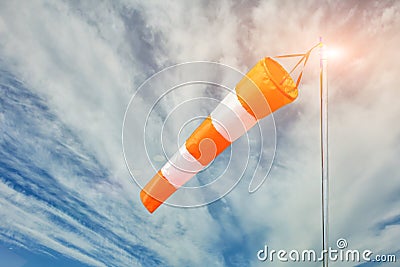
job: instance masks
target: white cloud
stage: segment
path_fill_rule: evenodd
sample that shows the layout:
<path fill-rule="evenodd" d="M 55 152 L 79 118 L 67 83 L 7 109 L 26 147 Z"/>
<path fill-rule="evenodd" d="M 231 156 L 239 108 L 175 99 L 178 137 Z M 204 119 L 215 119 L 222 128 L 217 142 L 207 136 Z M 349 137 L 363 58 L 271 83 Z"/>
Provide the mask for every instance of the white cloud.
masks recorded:
<path fill-rule="evenodd" d="M 327 43 L 343 48 L 347 57 L 330 61 L 330 78 L 331 242 L 333 246 L 338 237 L 347 237 L 351 248 L 371 246 L 378 251 L 397 251 L 395 240 L 400 234 L 397 225 L 379 229 L 375 225 L 398 214 L 399 175 L 394 158 L 398 158 L 400 129 L 396 122 L 400 112 L 396 99 L 398 60 L 399 5 L 374 2 L 269 1 L 256 4 L 222 2 L 198 3 L 147 3 L 123 2 L 45 3 L 34 1 L 24 5 L 10 2 L 0 4 L 0 64 L 5 66 L 36 94 L 40 95 L 61 121 L 58 126 L 44 125 L 56 140 L 62 141 L 62 124 L 71 129 L 79 141 L 64 142 L 68 151 L 79 157 L 84 167 L 97 169 L 92 156 L 106 169 L 106 176 L 91 182 L 91 177 L 77 177 L 72 165 L 58 166 L 59 162 L 46 149 L 35 151 L 32 161 L 52 174 L 60 186 L 89 207 L 79 207 L 79 212 L 115 235 L 156 252 L 171 265 L 216 265 L 229 265 L 229 260 L 244 260 L 256 265 L 256 253 L 266 242 L 276 248 L 317 248 L 320 244 L 320 214 L 318 106 L 318 60 L 316 54 L 311 58 L 297 102 L 276 113 L 278 132 L 278 150 L 274 167 L 264 186 L 255 194 L 247 196 L 247 180 L 242 183 L 224 200 L 209 207 L 191 210 L 162 207 L 153 215 L 147 215 L 139 202 L 138 189 L 129 180 L 122 156 L 120 141 L 122 118 L 131 93 L 150 74 L 169 64 L 195 60 L 214 60 L 246 71 L 260 58 L 270 55 L 304 51 L 315 43 L 319 35 L 323 35 Z M 1 182 L 1 204 L 16 210 L 12 213 L 2 208 L 2 213 L 20 223 L 12 225 L 1 222 L 11 232 L 20 234 L 21 239 L 14 241 L 25 243 L 24 236 L 29 236 L 29 242 L 35 242 L 87 263 L 100 266 L 109 263 L 107 256 L 119 259 L 118 265 L 129 266 L 135 257 L 115 239 L 101 239 L 95 229 L 88 229 L 80 222 L 61 214 L 63 220 L 78 228 L 81 235 L 65 231 L 50 218 L 38 215 L 29 225 L 23 218 L 32 215 L 32 210 L 57 214 L 61 212 L 32 197 L 13 192 L 14 203 L 6 197 L 14 190 Z M 68 248 L 54 239 L 65 239 L 79 249 Z M 242 252 L 232 249 L 242 241 L 246 243 Z M 97 261 L 98 251 L 112 251 Z M 46 182 L 39 174 L 35 179 Z"/>

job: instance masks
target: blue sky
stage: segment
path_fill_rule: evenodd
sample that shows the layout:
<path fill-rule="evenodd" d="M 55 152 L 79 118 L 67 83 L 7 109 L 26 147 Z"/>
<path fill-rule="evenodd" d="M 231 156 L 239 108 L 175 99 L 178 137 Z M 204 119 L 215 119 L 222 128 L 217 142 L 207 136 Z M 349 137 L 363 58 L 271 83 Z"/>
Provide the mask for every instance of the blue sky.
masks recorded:
<path fill-rule="evenodd" d="M 329 60 L 330 117 L 329 134 L 330 138 L 331 216 L 330 235 L 332 248 L 338 238 L 346 238 L 351 249 L 370 249 L 376 253 L 399 253 L 400 227 L 400 175 L 398 168 L 400 128 L 398 122 L 400 107 L 397 103 L 400 17 L 400 4 L 396 1 L 312 1 L 194 2 L 178 1 L 173 3 L 122 1 L 67 1 L 49 2 L 37 0 L 24 3 L 12 0 L 0 4 L 0 266 L 162 266 L 264 266 L 255 255 L 266 244 L 275 249 L 319 249 L 321 240 L 318 74 L 318 54 L 311 55 L 297 101 L 275 113 L 277 148 L 271 171 L 265 184 L 254 195 L 246 192 L 251 177 L 246 177 L 224 198 L 208 206 L 188 209 L 163 206 L 151 216 L 140 203 L 139 194 L 140 188 L 133 182 L 124 161 L 121 144 L 121 129 L 125 110 L 131 96 L 149 76 L 173 64 L 192 61 L 215 61 L 245 72 L 262 57 L 307 51 L 323 35 L 328 45 L 341 51 L 341 56 Z M 139 157 L 134 162 L 144 169 L 143 180 L 152 178 L 154 170 Z M 180 126 L 178 117 L 164 133 L 171 137 Z M 164 89 L 156 87 L 145 95 L 149 97 L 160 95 Z M 220 93 L 211 89 L 204 91 L 210 97 L 220 98 Z M 136 107 L 141 113 L 149 104 L 145 99 Z M 226 160 L 223 156 L 211 170 L 222 168 Z M 141 129 L 130 129 L 132 137 L 140 136 Z M 237 171 L 241 159 L 235 158 L 232 171 Z M 166 114 L 155 112 L 155 122 Z M 277 266 L 291 266 L 290 263 L 273 263 Z M 187 91 L 182 97 L 192 97 L 193 93 Z M 203 106 L 196 106 L 199 111 L 209 111 Z M 308 263 L 300 266 L 320 266 Z M 333 262 L 331 266 L 345 266 Z"/>

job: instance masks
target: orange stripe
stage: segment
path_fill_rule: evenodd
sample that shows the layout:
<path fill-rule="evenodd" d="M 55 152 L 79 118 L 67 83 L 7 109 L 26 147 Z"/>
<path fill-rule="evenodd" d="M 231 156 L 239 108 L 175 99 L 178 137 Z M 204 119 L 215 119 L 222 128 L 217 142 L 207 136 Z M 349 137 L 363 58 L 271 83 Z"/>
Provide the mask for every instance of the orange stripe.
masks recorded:
<path fill-rule="evenodd" d="M 265 58 L 257 63 L 236 86 L 236 91 L 239 100 L 245 109 L 258 120 L 266 116 L 285 105 L 291 103 L 297 96 L 298 91 L 295 83 L 285 69 L 278 63 L 270 58 Z"/>
<path fill-rule="evenodd" d="M 208 164 L 226 148 L 231 144 L 231 143 L 222 136 L 215 128 L 212 123 L 211 117 L 209 115 L 196 130 L 192 134 L 187 140 L 185 144 L 187 149 L 191 155 L 195 158 L 204 166 Z"/>
<path fill-rule="evenodd" d="M 151 214 L 170 196 L 177 190 L 173 185 L 169 183 L 167 179 L 162 175 L 161 171 L 159 171 L 143 189 L 140 193 L 140 197 L 142 202 Z"/>

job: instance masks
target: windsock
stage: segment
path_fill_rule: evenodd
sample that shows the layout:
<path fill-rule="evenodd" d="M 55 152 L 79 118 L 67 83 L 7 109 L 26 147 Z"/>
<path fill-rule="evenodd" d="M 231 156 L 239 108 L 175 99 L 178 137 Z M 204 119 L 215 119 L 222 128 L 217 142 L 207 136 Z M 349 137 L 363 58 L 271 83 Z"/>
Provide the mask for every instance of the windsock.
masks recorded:
<path fill-rule="evenodd" d="M 294 101 L 298 95 L 297 87 L 301 77 L 295 83 L 288 72 L 276 61 L 270 57 L 266 57 L 257 63 L 236 86 L 234 91 L 228 94 L 209 116 L 205 119 L 180 148 L 142 190 L 140 194 L 141 201 L 151 214 L 176 191 L 190 179 L 211 162 L 233 142 L 243 135 L 261 119 L 282 107 Z M 306 54 L 301 54 L 305 63 L 311 50 Z"/>

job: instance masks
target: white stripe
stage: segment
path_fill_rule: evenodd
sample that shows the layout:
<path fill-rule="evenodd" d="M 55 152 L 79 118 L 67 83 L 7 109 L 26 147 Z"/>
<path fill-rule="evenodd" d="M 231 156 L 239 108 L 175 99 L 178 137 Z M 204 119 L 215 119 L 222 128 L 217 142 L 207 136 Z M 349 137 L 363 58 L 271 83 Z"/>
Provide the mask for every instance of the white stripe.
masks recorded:
<path fill-rule="evenodd" d="M 216 108 L 211 114 L 212 122 L 217 131 L 226 139 L 231 142 L 235 141 L 252 127 L 256 124 L 257 120 L 243 107 L 235 93 L 230 92 Z"/>
<path fill-rule="evenodd" d="M 169 159 L 169 161 L 162 167 L 161 171 L 164 177 L 173 185 L 177 188 L 181 187 L 184 184 L 191 178 L 205 167 L 199 163 L 187 150 L 185 144 Z"/>

